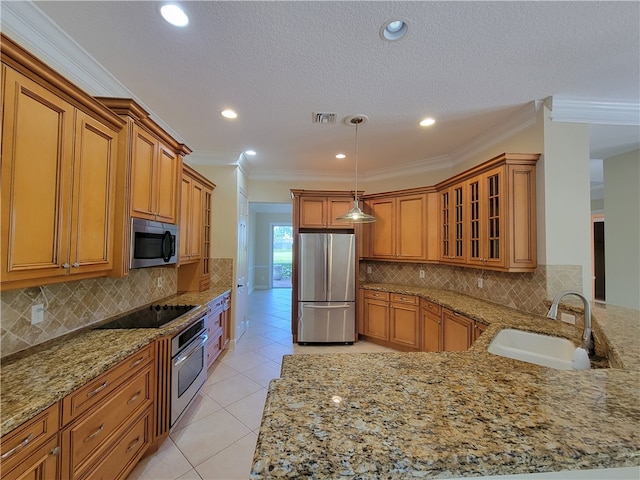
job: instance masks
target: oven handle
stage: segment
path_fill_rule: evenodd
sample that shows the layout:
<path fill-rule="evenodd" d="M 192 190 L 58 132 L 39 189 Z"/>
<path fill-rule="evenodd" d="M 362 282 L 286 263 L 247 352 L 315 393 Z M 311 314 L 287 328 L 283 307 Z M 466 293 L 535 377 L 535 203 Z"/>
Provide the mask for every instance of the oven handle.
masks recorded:
<path fill-rule="evenodd" d="M 204 333 L 200 335 L 201 341 L 188 352 L 184 355 L 179 357 L 174 363 L 174 367 L 178 367 L 181 364 L 187 360 L 196 353 L 196 351 L 206 343 L 208 339 L 208 334 Z M 196 342 L 191 342 L 194 343 Z"/>

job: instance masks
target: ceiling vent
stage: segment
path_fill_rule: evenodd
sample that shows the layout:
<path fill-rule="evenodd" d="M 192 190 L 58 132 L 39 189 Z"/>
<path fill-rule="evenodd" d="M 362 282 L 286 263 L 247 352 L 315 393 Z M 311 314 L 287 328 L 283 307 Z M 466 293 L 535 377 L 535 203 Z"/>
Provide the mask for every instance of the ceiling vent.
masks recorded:
<path fill-rule="evenodd" d="M 335 113 L 313 113 L 313 123 L 328 124 L 332 124 L 336 123 L 337 114 Z"/>

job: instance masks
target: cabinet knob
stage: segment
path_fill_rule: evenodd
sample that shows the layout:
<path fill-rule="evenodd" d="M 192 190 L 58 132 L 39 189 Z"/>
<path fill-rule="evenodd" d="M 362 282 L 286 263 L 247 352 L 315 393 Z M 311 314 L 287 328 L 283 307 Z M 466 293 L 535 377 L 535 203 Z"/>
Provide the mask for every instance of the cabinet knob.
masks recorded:
<path fill-rule="evenodd" d="M 65 269 L 71 268 L 70 267 L 69 263 L 63 263 L 61 267 Z"/>
<path fill-rule="evenodd" d="M 55 456 L 57 456 L 58 455 L 60 451 L 60 447 L 58 446 L 55 447 L 55 448 L 51 450 L 50 455 Z"/>
<path fill-rule="evenodd" d="M 72 264 L 72 267 L 77 268 L 79 268 L 80 264 L 77 262 L 76 262 Z"/>

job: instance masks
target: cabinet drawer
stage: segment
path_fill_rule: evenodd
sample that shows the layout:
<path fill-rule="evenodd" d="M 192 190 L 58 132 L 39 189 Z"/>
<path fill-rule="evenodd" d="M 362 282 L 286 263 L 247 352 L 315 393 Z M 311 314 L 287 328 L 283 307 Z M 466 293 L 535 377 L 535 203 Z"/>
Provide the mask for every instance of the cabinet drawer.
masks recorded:
<path fill-rule="evenodd" d="M 105 455 L 103 452 L 96 456 L 102 460 L 95 467 L 89 468 L 87 472 L 75 478 L 81 479 L 116 480 L 123 479 L 133 468 L 139 459 L 149 446 L 150 442 L 150 421 L 152 410 L 148 408 L 144 415 L 133 422 L 131 426 L 123 427 L 124 432 L 121 437 L 114 440 L 116 446 Z"/>
<path fill-rule="evenodd" d="M 391 293 L 391 300 L 392 302 L 408 304 L 413 305 L 417 305 L 419 301 L 419 297 L 412 295 L 407 295 L 403 294 Z"/>
<path fill-rule="evenodd" d="M 3 437 L 0 444 L 1 460 L 1 467 L 3 472 L 9 471 L 22 461 L 33 452 L 48 438 L 57 434 L 59 426 L 59 414 L 60 404 L 56 403 L 45 410 L 29 421 Z"/>
<path fill-rule="evenodd" d="M 51 439 L 38 448 L 30 448 L 29 454 L 17 455 L 15 458 L 21 457 L 21 461 L 11 467 L 11 470 L 2 462 L 2 480 L 23 480 L 27 479 L 48 480 L 55 480 L 59 478 L 58 473 L 59 453 L 58 440 L 57 436 Z"/>
<path fill-rule="evenodd" d="M 224 340 L 222 331 L 220 331 L 207 341 L 206 348 L 207 362 L 207 366 L 209 366 L 215 361 L 222 351 L 223 347 Z"/>
<path fill-rule="evenodd" d="M 422 309 L 427 311 L 435 315 L 440 316 L 441 314 L 441 306 L 428 300 L 422 299 Z"/>
<path fill-rule="evenodd" d="M 152 370 L 150 366 L 121 386 L 112 398 L 107 401 L 84 419 L 79 421 L 72 426 L 63 431 L 63 448 L 66 456 L 70 456 L 69 475 L 70 477 L 81 468 L 90 455 L 104 444 L 112 435 L 134 412 L 151 405 L 151 390 Z"/>
<path fill-rule="evenodd" d="M 384 292 L 369 290 L 364 290 L 364 298 L 366 298 L 382 300 L 388 301 L 389 299 L 389 292 Z"/>
<path fill-rule="evenodd" d="M 118 385 L 122 383 L 130 374 L 152 360 L 153 356 L 153 344 L 150 344 L 111 369 L 75 392 L 69 395 L 63 399 L 62 409 L 62 425 L 67 424 L 110 395 Z"/>

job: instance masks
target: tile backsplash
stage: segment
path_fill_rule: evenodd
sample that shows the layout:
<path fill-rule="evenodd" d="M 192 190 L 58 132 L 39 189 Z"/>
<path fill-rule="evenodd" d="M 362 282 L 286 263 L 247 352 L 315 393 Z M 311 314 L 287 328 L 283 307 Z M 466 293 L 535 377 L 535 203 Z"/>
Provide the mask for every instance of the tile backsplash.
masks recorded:
<path fill-rule="evenodd" d="M 118 278 L 101 278 L 76 281 L 2 292 L 1 297 L 1 305 L 0 348 L 2 357 L 66 334 L 110 317 L 175 294 L 177 289 L 177 270 L 172 267 L 158 267 L 131 270 L 128 277 Z M 44 322 L 31 325 L 31 307 L 36 304 L 45 304 Z M 162 277 L 162 286 L 158 287 L 158 277 Z"/>
<path fill-rule="evenodd" d="M 128 277 L 120 278 L 101 278 L 69 282 L 3 292 L 0 297 L 0 356 L 3 357 L 24 349 L 61 336 L 105 319 L 150 303 L 175 295 L 177 291 L 177 269 L 173 267 L 156 267 L 131 270 Z M 233 258 L 211 258 L 211 285 L 216 287 L 233 285 Z M 45 304 L 44 322 L 31 325 L 31 307 L 37 304 Z M 162 277 L 162 286 L 158 287 L 158 277 Z"/>
<path fill-rule="evenodd" d="M 548 309 L 548 300 L 561 290 L 582 290 L 582 277 L 581 266 L 563 265 L 540 265 L 533 273 L 508 273 L 443 265 L 385 262 L 365 262 L 360 263 L 360 280 L 369 282 L 392 283 L 425 287 L 431 287 L 457 291 L 461 293 L 531 313 L 545 314 Z M 420 278 L 420 270 L 424 270 L 424 278 Z M 367 274 L 367 267 L 372 271 Z M 481 279 L 482 287 L 478 286 Z"/>

